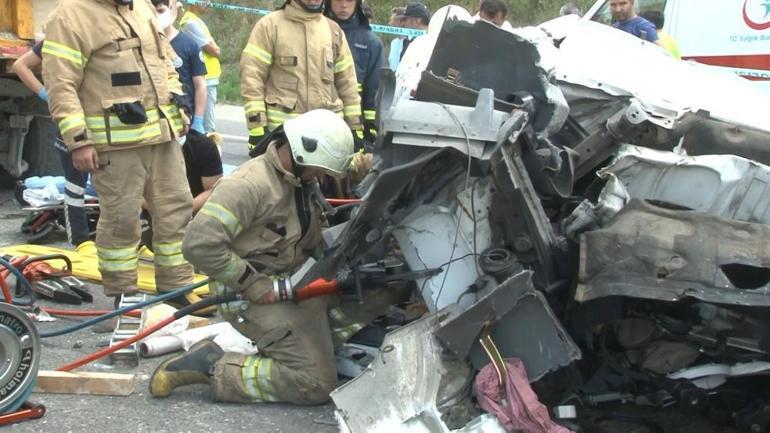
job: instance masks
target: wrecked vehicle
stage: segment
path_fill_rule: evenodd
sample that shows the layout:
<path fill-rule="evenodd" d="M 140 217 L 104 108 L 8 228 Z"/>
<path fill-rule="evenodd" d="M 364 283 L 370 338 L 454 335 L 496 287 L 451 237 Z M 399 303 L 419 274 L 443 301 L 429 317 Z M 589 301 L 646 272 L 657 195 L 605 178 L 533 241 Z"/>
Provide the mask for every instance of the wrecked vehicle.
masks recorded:
<path fill-rule="evenodd" d="M 564 19 L 509 33 L 480 21 L 446 20 L 411 98 L 398 98 L 396 78 L 387 72 L 379 96 L 378 138 L 374 169 L 358 188 L 364 200 L 329 249 L 300 283 L 330 277 L 386 248 L 416 271 L 441 270 L 415 282 L 416 299 L 428 310 L 422 317 L 391 332 L 367 356 L 368 368 L 332 393 L 341 429 L 352 433 L 396 431 L 420 432 L 577 431 L 666 431 L 666 425 L 680 418 L 695 431 L 767 432 L 770 425 L 770 320 L 767 315 L 770 298 L 769 206 L 770 122 L 763 110 L 770 101 L 736 79 L 671 59 L 655 46 L 596 23 Z M 488 400 L 477 372 L 492 366 L 498 376 L 505 415 L 480 404 Z M 529 382 L 505 389 L 506 375 L 514 379 L 517 361 Z"/>

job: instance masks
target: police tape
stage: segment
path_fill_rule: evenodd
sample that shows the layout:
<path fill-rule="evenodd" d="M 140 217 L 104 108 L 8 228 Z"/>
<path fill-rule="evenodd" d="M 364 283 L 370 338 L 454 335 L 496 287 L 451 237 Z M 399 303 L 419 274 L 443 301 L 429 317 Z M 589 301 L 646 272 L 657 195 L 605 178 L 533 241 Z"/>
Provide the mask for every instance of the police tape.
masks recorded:
<path fill-rule="evenodd" d="M 253 14 L 264 16 L 271 12 L 272 10 L 255 8 L 231 4 L 210 2 L 206 0 L 188 0 L 184 3 L 191 4 L 195 4 L 208 7 L 215 9 L 234 11 Z M 409 37 L 414 37 L 425 34 L 425 30 L 405 28 L 374 24 L 370 24 L 371 30 L 377 33 L 389 34 L 393 35 Z"/>

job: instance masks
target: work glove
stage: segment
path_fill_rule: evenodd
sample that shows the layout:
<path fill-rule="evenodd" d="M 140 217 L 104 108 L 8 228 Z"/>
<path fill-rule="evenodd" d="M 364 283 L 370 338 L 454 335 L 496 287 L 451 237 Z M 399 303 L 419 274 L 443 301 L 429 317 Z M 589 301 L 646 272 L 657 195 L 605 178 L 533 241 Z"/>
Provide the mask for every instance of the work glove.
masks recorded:
<path fill-rule="evenodd" d="M 203 118 L 194 115 L 191 124 L 190 129 L 194 130 L 202 134 L 205 134 L 205 132 L 203 124 Z"/>
<path fill-rule="evenodd" d="M 223 317 L 232 316 L 236 316 L 244 311 L 248 308 L 248 301 L 239 299 L 239 300 L 218 304 L 217 308 L 219 312 Z M 217 281 L 211 280 L 209 283 L 209 288 L 218 296 L 232 295 L 237 291 Z"/>
<path fill-rule="evenodd" d="M 172 99 L 174 103 L 180 111 L 188 117 L 192 116 L 193 111 L 192 106 L 190 99 L 183 95 L 178 94 L 174 93 L 171 93 Z"/>
<path fill-rule="evenodd" d="M 364 124 L 364 131 L 366 140 L 373 142 L 377 135 L 376 124 L 374 120 L 365 120 L 363 126 Z"/>
<path fill-rule="evenodd" d="M 363 150 L 354 154 L 351 160 L 351 162 L 348 168 L 348 178 L 351 184 L 357 184 L 361 182 L 371 170 L 373 165 L 373 155 L 370 153 L 364 153 Z"/>
<path fill-rule="evenodd" d="M 352 130 L 353 134 L 354 142 L 354 150 L 357 151 L 361 150 L 365 147 L 365 143 L 364 138 L 365 137 L 363 129 L 354 129 L 356 130 Z"/>
<path fill-rule="evenodd" d="M 37 95 L 42 101 L 47 102 L 48 102 L 48 95 L 47 91 L 43 86 L 37 93 Z"/>
<path fill-rule="evenodd" d="M 248 141 L 249 155 L 252 159 L 260 154 L 259 149 L 259 145 L 262 141 L 267 133 L 264 127 L 260 127 L 251 130 Z"/>

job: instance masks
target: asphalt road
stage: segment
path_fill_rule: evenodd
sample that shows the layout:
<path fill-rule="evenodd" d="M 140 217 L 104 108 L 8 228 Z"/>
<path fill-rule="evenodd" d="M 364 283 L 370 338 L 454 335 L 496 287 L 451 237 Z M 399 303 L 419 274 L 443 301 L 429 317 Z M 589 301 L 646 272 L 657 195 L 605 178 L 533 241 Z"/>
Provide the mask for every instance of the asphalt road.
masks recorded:
<path fill-rule="evenodd" d="M 164 357 L 141 360 L 138 367 L 112 366 L 99 362 L 82 367 L 79 371 L 130 373 L 137 375 L 136 393 L 127 397 L 111 397 L 74 395 L 32 394 L 31 400 L 46 406 L 47 414 L 41 419 L 22 423 L 6 428 L 15 432 L 54 432 L 59 433 L 92 432 L 117 433 L 140 432 L 281 432 L 285 433 L 316 432 L 336 432 L 331 405 L 312 407 L 301 407 L 279 404 L 265 404 L 243 405 L 214 403 L 206 385 L 198 385 L 181 389 L 167 399 L 159 400 L 152 398 L 148 391 L 149 376 Z M 108 344 L 111 333 L 96 333 L 89 329 L 72 334 L 43 340 L 42 346 L 41 369 L 50 370 L 98 350 Z M 223 161 L 227 164 L 237 165 L 248 159 L 246 152 L 246 133 L 241 107 L 219 106 L 217 110 L 218 131 L 224 135 Z M 3 188 L 0 192 L 0 246 L 26 243 L 20 228 L 25 214 L 13 198 L 13 190 Z M 91 286 L 96 302 L 83 308 L 111 308 L 111 301 L 101 295 L 101 286 Z M 46 238 L 46 244 L 66 247 L 66 239 L 63 233 L 55 233 Z M 40 329 L 69 326 L 74 320 L 60 319 L 54 323 L 41 323 Z"/>

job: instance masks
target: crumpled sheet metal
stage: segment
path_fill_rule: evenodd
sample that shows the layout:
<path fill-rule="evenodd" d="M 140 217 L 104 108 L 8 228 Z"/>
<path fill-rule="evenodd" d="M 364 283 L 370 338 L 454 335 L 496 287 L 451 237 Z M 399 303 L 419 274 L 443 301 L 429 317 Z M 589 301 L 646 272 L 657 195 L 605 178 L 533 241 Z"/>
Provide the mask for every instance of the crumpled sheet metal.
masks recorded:
<path fill-rule="evenodd" d="M 671 152 L 659 151 L 632 145 L 624 145 L 619 151 L 613 163 L 598 172 L 599 178 L 614 176 L 621 182 L 630 198 L 661 201 L 722 217 L 743 221 L 770 224 L 770 167 L 738 156 L 723 155 L 684 156 Z"/>
<path fill-rule="evenodd" d="M 566 36 L 560 46 L 556 78 L 560 81 L 602 90 L 610 95 L 632 96 L 642 100 L 651 115 L 679 118 L 686 113 L 707 112 L 711 118 L 724 120 L 739 125 L 770 131 L 770 123 L 761 107 L 766 107 L 770 102 L 770 97 L 752 86 L 749 81 L 691 62 L 677 61 L 657 46 L 602 24 L 585 20 L 578 23 L 563 23 Z"/>
<path fill-rule="evenodd" d="M 636 298 L 675 301 L 688 297 L 719 304 L 755 306 L 770 306 L 770 256 L 768 252 L 769 226 L 729 220 L 699 212 L 664 209 L 640 200 L 632 200 L 607 226 L 600 230 L 586 232 L 581 235 L 578 284 L 575 297 L 579 303 L 609 296 L 624 296 Z"/>
<path fill-rule="evenodd" d="M 388 334 L 383 342 L 378 356 L 361 375 L 333 391 L 331 397 L 337 409 L 337 415 L 342 430 L 353 433 L 398 432 L 421 433 L 450 433 L 451 431 L 442 420 L 438 407 L 443 402 L 457 398 L 466 383 L 470 384 L 473 373 L 467 363 L 444 356 L 442 347 L 432 334 L 434 330 L 459 313 L 457 307 L 450 307 L 437 313 L 428 315 Z M 505 432 L 496 419 L 483 418 L 471 421 L 479 426 L 473 430 L 461 429 L 454 432 Z"/>
<path fill-rule="evenodd" d="M 450 319 L 436 331 L 436 336 L 457 356 L 463 359 L 469 355 L 475 367 L 480 369 L 488 363 L 488 359 L 478 340 L 481 332 L 487 322 L 491 320 L 494 324 L 491 335 L 503 357 L 513 357 L 520 358 L 526 367 L 530 381 L 536 381 L 549 372 L 555 371 L 581 358 L 581 352 L 553 313 L 543 295 L 534 289 L 531 271 L 525 271 L 509 278 L 455 318 Z"/>

